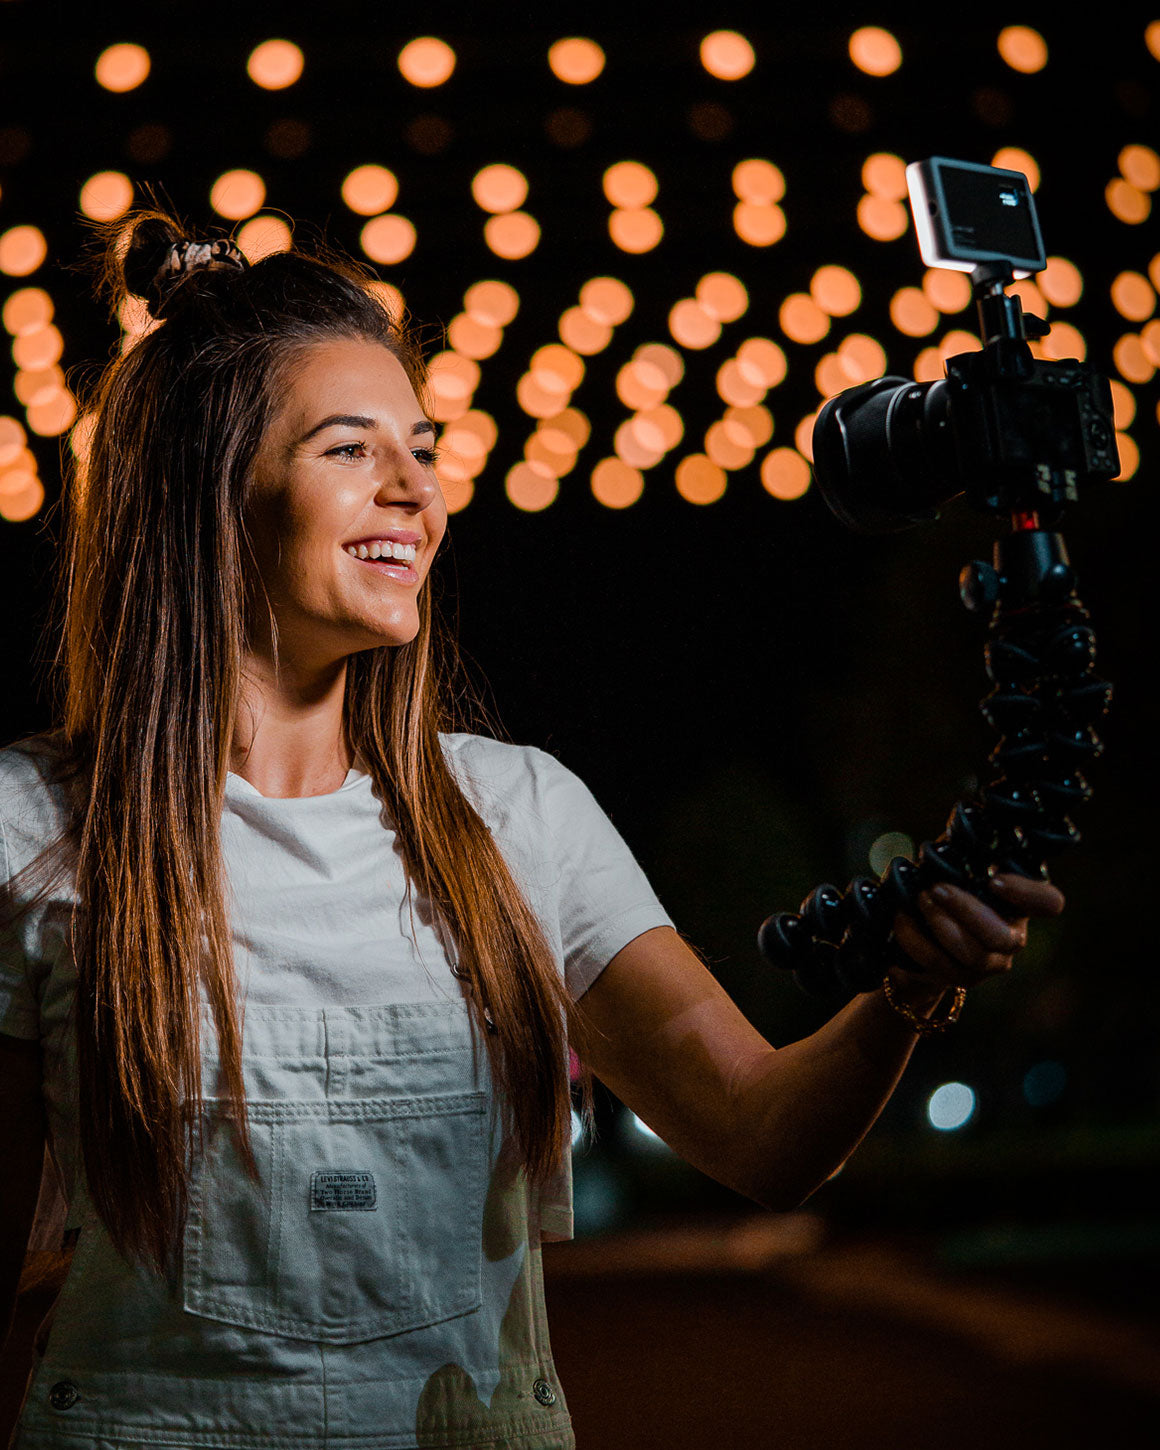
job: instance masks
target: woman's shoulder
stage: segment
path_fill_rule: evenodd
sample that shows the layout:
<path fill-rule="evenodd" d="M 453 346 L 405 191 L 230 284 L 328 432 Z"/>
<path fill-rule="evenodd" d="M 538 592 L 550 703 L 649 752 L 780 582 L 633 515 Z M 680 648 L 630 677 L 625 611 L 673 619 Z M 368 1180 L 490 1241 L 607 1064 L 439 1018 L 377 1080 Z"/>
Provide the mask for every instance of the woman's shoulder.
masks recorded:
<path fill-rule="evenodd" d="M 574 779 L 571 772 L 552 754 L 535 746 L 505 742 L 489 736 L 467 733 L 448 733 L 440 736 L 445 757 L 461 786 L 485 815 L 496 808 L 508 814 L 523 810 L 542 815 L 545 797 L 564 780 Z"/>
<path fill-rule="evenodd" d="M 522 788 L 536 792 L 560 774 L 571 774 L 554 756 L 534 745 L 517 745 L 486 735 L 471 735 L 464 731 L 440 736 L 445 757 L 457 776 L 485 787 L 493 786 L 505 792 Z"/>

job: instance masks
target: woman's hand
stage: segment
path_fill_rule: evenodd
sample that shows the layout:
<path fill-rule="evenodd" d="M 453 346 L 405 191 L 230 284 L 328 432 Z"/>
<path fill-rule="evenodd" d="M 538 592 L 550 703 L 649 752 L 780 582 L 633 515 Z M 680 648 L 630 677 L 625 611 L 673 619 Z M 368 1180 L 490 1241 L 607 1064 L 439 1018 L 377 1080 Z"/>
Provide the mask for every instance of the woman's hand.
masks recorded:
<path fill-rule="evenodd" d="M 906 913 L 900 913 L 895 922 L 895 938 L 900 948 L 922 969 L 921 974 L 897 966 L 890 969 L 891 983 L 914 1005 L 933 1005 L 945 990 L 959 986 L 968 987 L 1011 970 L 1015 953 L 1026 944 L 1029 918 L 1058 915 L 1064 908 L 1064 896 L 1053 884 L 1012 875 L 998 875 L 990 881 L 990 890 L 1016 914 L 1013 918 L 1004 917 L 969 892 L 943 884 L 920 894 L 918 901 L 929 937 Z"/>

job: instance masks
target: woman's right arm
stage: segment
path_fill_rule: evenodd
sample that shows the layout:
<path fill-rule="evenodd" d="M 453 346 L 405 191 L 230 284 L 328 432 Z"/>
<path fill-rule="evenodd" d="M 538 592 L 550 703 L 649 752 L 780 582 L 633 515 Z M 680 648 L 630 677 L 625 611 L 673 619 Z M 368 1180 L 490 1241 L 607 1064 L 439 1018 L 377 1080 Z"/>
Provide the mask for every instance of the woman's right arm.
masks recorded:
<path fill-rule="evenodd" d="M 0 1034 L 0 1165 L 4 1165 L 0 1177 L 0 1347 L 8 1337 L 29 1235 L 37 1204 L 44 1156 L 45 1122 L 42 1089 L 41 1043 Z"/>

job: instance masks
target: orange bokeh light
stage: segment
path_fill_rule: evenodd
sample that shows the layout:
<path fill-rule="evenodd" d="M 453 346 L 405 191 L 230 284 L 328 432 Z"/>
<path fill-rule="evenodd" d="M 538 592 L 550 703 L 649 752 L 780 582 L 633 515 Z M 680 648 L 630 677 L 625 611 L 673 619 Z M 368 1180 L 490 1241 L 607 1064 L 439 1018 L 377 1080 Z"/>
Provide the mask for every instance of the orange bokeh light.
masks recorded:
<path fill-rule="evenodd" d="M 558 496 L 559 482 L 542 464 L 525 461 L 516 464 L 509 470 L 505 480 L 505 491 L 511 503 L 523 511 L 538 512 L 551 505 Z"/>
<path fill-rule="evenodd" d="M 746 467 L 753 461 L 755 447 L 735 435 L 722 418 L 710 425 L 705 434 L 705 451 L 710 460 L 729 472 Z"/>
<path fill-rule="evenodd" d="M 451 348 L 459 354 L 477 360 L 492 356 L 503 342 L 503 329 L 465 313 L 456 314 L 448 326 L 448 341 Z"/>
<path fill-rule="evenodd" d="M 528 182 L 524 174 L 514 167 L 503 163 L 495 163 L 483 168 L 476 173 L 471 184 L 473 197 L 482 210 L 495 214 L 512 212 L 522 206 L 528 195 Z"/>
<path fill-rule="evenodd" d="M 884 374 L 887 364 L 887 357 L 884 349 L 877 339 L 864 334 L 851 334 L 842 341 L 837 350 L 838 358 L 849 383 L 858 384 L 870 381 Z"/>
<path fill-rule="evenodd" d="M 939 321 L 939 312 L 921 289 L 912 286 L 899 289 L 892 297 L 889 308 L 891 320 L 897 330 L 910 337 L 926 336 L 935 330 Z"/>
<path fill-rule="evenodd" d="M 816 270 L 810 284 L 810 295 L 822 310 L 831 316 L 847 316 L 856 311 L 862 300 L 861 286 L 852 272 L 838 265 L 826 265 Z"/>
<path fill-rule="evenodd" d="M 63 339 L 58 329 L 51 324 L 35 331 L 23 333 L 14 340 L 12 347 L 12 357 L 18 368 L 22 370 L 47 368 L 58 361 L 63 351 Z"/>
<path fill-rule="evenodd" d="M 643 493 L 644 479 L 640 471 L 617 458 L 606 458 L 599 461 L 592 470 L 590 485 L 594 497 L 606 507 L 615 508 L 628 507 L 637 502 Z"/>
<path fill-rule="evenodd" d="M 507 326 L 517 314 L 519 306 L 519 296 L 515 288 L 500 280 L 484 280 L 469 287 L 464 295 L 464 309 L 468 316 L 480 323 L 499 328 Z"/>
<path fill-rule="evenodd" d="M 726 410 L 723 421 L 730 436 L 750 444 L 754 449 L 765 445 L 773 435 L 774 423 L 772 415 L 767 408 L 761 405 L 733 406 Z"/>
<path fill-rule="evenodd" d="M 539 423 L 539 430 L 549 442 L 549 446 L 554 448 L 559 452 L 568 449 L 576 453 L 585 446 L 591 434 L 591 426 L 585 414 L 574 407 L 569 407 Z"/>
<path fill-rule="evenodd" d="M 608 228 L 611 239 L 620 249 L 631 254 L 642 254 L 655 248 L 662 239 L 664 231 L 663 221 L 654 209 L 647 207 L 635 208 L 618 208 L 609 213 Z"/>
<path fill-rule="evenodd" d="M 616 394 L 625 406 L 635 411 L 650 409 L 663 403 L 669 393 L 669 387 L 666 379 L 659 369 L 645 362 L 634 358 L 620 368 L 617 373 L 615 383 Z"/>
<path fill-rule="evenodd" d="M 786 234 L 786 216 L 779 205 L 744 201 L 736 203 L 733 212 L 734 229 L 741 240 L 752 246 L 767 246 L 775 244 Z"/>
<path fill-rule="evenodd" d="M 880 27 L 869 26 L 860 28 L 851 35 L 848 46 L 849 56 L 856 66 L 865 73 L 878 77 L 889 75 L 898 70 L 902 62 L 902 51 L 897 39 L 888 31 Z"/>
<path fill-rule="evenodd" d="M 1046 66 L 1048 58 L 1048 48 L 1042 35 L 1036 29 L 1020 25 L 1006 26 L 998 36 L 997 48 L 1004 62 L 1014 70 L 1026 74 L 1038 72 Z"/>
<path fill-rule="evenodd" d="M 436 472 L 449 516 L 461 512 L 473 499 L 475 488 L 474 482 L 471 478 L 459 479 L 444 478 L 437 462 Z"/>
<path fill-rule="evenodd" d="M 9 275 L 24 276 L 33 272 L 43 263 L 47 255 L 47 243 L 43 234 L 36 226 L 26 224 L 12 227 L 0 235 L 0 271 Z"/>
<path fill-rule="evenodd" d="M 779 310 L 779 325 L 787 337 L 798 343 L 815 343 L 824 338 L 830 330 L 830 319 L 810 296 L 804 293 L 793 293 L 783 301 Z"/>
<path fill-rule="evenodd" d="M 580 385 L 585 373 L 585 365 L 581 357 L 561 344 L 549 344 L 538 348 L 531 360 L 530 371 L 540 385 L 548 391 L 561 392 L 570 392 Z"/>
<path fill-rule="evenodd" d="M 235 238 L 236 244 L 252 264 L 273 253 L 291 250 L 292 234 L 290 226 L 282 217 L 268 214 L 254 217 L 240 227 Z"/>
<path fill-rule="evenodd" d="M 678 493 L 689 502 L 699 505 L 707 505 L 717 501 L 723 496 L 727 486 L 727 476 L 725 470 L 702 453 L 695 453 L 682 458 L 675 469 L 675 482 Z"/>
<path fill-rule="evenodd" d="M 397 178 L 388 168 L 369 162 L 350 171 L 342 182 L 341 195 L 348 208 L 359 215 L 374 216 L 391 208 L 397 199 L 399 190 Z"/>
<path fill-rule="evenodd" d="M 968 274 L 953 270 L 932 268 L 924 273 L 921 290 L 935 308 L 945 315 L 960 312 L 972 302 L 972 289 Z"/>
<path fill-rule="evenodd" d="M 1086 341 L 1081 333 L 1071 324 L 1065 322 L 1053 321 L 1049 335 L 1032 348 L 1039 347 L 1038 355 L 1045 358 L 1059 360 L 1068 359 L 1085 360 L 1087 351 Z"/>
<path fill-rule="evenodd" d="M 1152 147 L 1136 144 L 1123 147 L 1118 158 L 1118 162 L 1122 176 L 1133 186 L 1144 192 L 1151 192 L 1160 188 L 1160 156 Z"/>
<path fill-rule="evenodd" d="M 621 423 L 616 430 L 613 442 L 614 452 L 621 461 L 632 467 L 643 470 L 651 468 L 661 461 L 665 451 L 663 447 L 649 446 L 643 441 L 634 426 L 634 419 L 630 418 Z"/>
<path fill-rule="evenodd" d="M 634 301 L 632 292 L 621 280 L 610 277 L 597 277 L 591 279 L 582 286 L 579 295 L 580 307 L 595 321 L 615 327 L 626 320 L 633 310 Z"/>
<path fill-rule="evenodd" d="M 1157 368 L 1149 357 L 1140 337 L 1135 334 L 1127 334 L 1120 337 L 1113 349 L 1113 361 L 1120 375 L 1128 382 L 1141 384 L 1150 382 Z"/>
<path fill-rule="evenodd" d="M 600 75 L 605 65 L 605 55 L 603 49 L 592 40 L 581 37 L 568 37 L 557 41 L 549 48 L 548 55 L 549 66 L 558 79 L 573 85 L 589 84 Z"/>
<path fill-rule="evenodd" d="M 410 255 L 414 249 L 417 239 L 416 229 L 410 220 L 396 213 L 387 213 L 370 219 L 360 231 L 360 243 L 365 253 L 374 261 L 389 265 L 397 264 Z"/>
<path fill-rule="evenodd" d="M 767 389 L 765 385 L 746 372 L 736 357 L 728 360 L 717 370 L 716 383 L 718 394 L 724 402 L 734 407 L 749 407 L 758 404 L 764 399 Z"/>
<path fill-rule="evenodd" d="M 574 351 L 586 356 L 594 355 L 608 346 L 612 339 L 613 329 L 610 325 L 596 320 L 579 305 L 565 310 L 558 323 L 558 333 L 561 340 Z"/>
<path fill-rule="evenodd" d="M 4 304 L 2 315 L 3 325 L 9 333 L 18 336 L 26 332 L 35 332 L 48 325 L 54 316 L 54 306 L 48 293 L 41 288 L 27 287 L 13 292 Z"/>
<path fill-rule="evenodd" d="M 658 195 L 658 182 L 654 172 L 642 163 L 631 161 L 622 161 L 607 168 L 603 177 L 603 190 L 608 201 L 615 206 L 630 208 L 648 207 Z"/>
<path fill-rule="evenodd" d="M 684 362 L 679 352 L 665 343 L 645 343 L 637 348 L 633 356 L 633 361 L 647 365 L 656 371 L 669 389 L 676 387 L 684 375 Z"/>
<path fill-rule="evenodd" d="M 668 322 L 670 332 L 675 341 L 684 347 L 699 350 L 710 346 L 720 337 L 721 323 L 710 314 L 693 297 L 679 300 L 670 310 Z"/>
<path fill-rule="evenodd" d="M 1069 260 L 1059 256 L 1050 256 L 1044 271 L 1038 275 L 1037 280 L 1040 290 L 1049 303 L 1054 306 L 1072 306 L 1078 302 L 1083 292 L 1083 280 L 1078 268 Z"/>
<path fill-rule="evenodd" d="M 497 255 L 508 260 L 519 260 L 529 255 L 538 245 L 541 233 L 539 223 L 527 213 L 522 211 L 514 211 L 503 214 L 490 216 L 484 226 L 484 234 L 487 245 Z"/>
<path fill-rule="evenodd" d="M 261 88 L 271 90 L 284 89 L 295 83 L 301 76 L 304 66 L 303 52 L 295 43 L 284 39 L 271 39 L 260 44 L 251 52 L 247 62 L 247 72 L 251 80 Z"/>
<path fill-rule="evenodd" d="M 741 200 L 761 204 L 779 203 L 784 197 L 786 188 L 784 175 L 778 167 L 768 160 L 760 158 L 750 158 L 736 164 L 732 172 L 732 184 L 735 195 Z"/>
<path fill-rule="evenodd" d="M 751 71 L 755 63 L 755 55 L 752 45 L 743 35 L 735 31 L 721 30 L 710 33 L 703 38 L 700 48 L 700 58 L 705 69 L 716 78 L 731 81 L 741 79 Z"/>
<path fill-rule="evenodd" d="M 1135 271 L 1125 271 L 1118 274 L 1111 285 L 1111 299 L 1116 309 L 1125 319 L 1136 322 L 1144 322 L 1152 316 L 1156 308 L 1156 294 L 1147 277 Z"/>
<path fill-rule="evenodd" d="M 905 233 L 909 224 L 909 215 L 906 207 L 900 202 L 884 196 L 865 194 L 859 201 L 857 209 L 858 224 L 867 235 L 876 240 L 883 241 L 895 240 Z"/>
<path fill-rule="evenodd" d="M 735 321 L 745 313 L 749 304 L 748 292 L 743 283 L 734 275 L 722 272 L 705 274 L 699 281 L 695 290 L 695 300 L 699 302 L 703 309 L 723 323 Z"/>
<path fill-rule="evenodd" d="M 427 36 L 415 39 L 402 48 L 396 61 L 400 72 L 407 81 L 418 88 L 433 88 L 447 81 L 453 72 L 456 64 L 455 51 L 445 42 L 435 37 Z"/>
<path fill-rule="evenodd" d="M 255 172 L 244 169 L 234 169 L 221 174 L 214 183 L 210 192 L 210 204 L 218 214 L 232 220 L 240 220 L 250 217 L 262 207 L 266 198 L 266 186 L 264 180 Z"/>
<path fill-rule="evenodd" d="M 78 408 L 76 399 L 68 389 L 62 388 L 48 396 L 39 399 L 28 406 L 26 415 L 30 430 L 41 436 L 57 437 L 71 427 L 77 416 Z"/>
<path fill-rule="evenodd" d="M 105 89 L 119 94 L 138 87 L 148 76 L 151 65 L 149 53 L 142 46 L 132 43 L 119 43 L 106 48 L 97 59 L 94 70 L 97 81 Z"/>
<path fill-rule="evenodd" d="M 33 517 L 41 508 L 45 499 L 45 492 L 42 484 L 38 478 L 30 475 L 23 480 L 21 488 L 10 491 L 6 489 L 0 493 L 0 516 L 11 522 L 21 522 Z"/>
<path fill-rule="evenodd" d="M 893 201 L 901 201 L 907 197 L 908 191 L 905 169 L 906 164 L 901 157 L 893 153 L 875 153 L 868 157 L 863 164 L 861 175 L 863 185 L 867 193 Z"/>
<path fill-rule="evenodd" d="M 522 410 L 531 417 L 543 420 L 557 415 L 567 404 L 570 398 L 570 391 L 566 389 L 548 389 L 529 371 L 522 375 L 516 384 L 516 398 Z"/>
<path fill-rule="evenodd" d="M 677 446 L 684 436 L 684 424 L 680 414 L 673 406 L 667 403 L 637 411 L 631 421 L 633 431 L 644 446 L 666 452 Z"/>
<path fill-rule="evenodd" d="M 1138 225 L 1147 219 L 1151 210 L 1151 200 L 1149 194 L 1140 190 L 1122 178 L 1118 177 L 1109 182 L 1105 190 L 1105 198 L 1109 209 L 1118 220 L 1133 225 Z"/>
<path fill-rule="evenodd" d="M 767 389 L 778 385 L 786 377 L 787 363 L 785 354 L 779 345 L 770 339 L 761 337 L 752 337 L 743 342 L 737 351 L 737 361 L 745 377 Z"/>
<path fill-rule="evenodd" d="M 811 480 L 811 468 L 806 459 L 795 448 L 775 448 L 763 459 L 760 470 L 761 483 L 769 494 L 782 501 L 791 501 L 801 497 L 808 491 Z"/>
<path fill-rule="evenodd" d="M 124 214 L 132 204 L 134 193 L 133 184 L 125 174 L 117 171 L 103 171 L 95 174 L 88 179 L 81 188 L 79 203 L 83 214 L 96 220 L 112 220 Z"/>

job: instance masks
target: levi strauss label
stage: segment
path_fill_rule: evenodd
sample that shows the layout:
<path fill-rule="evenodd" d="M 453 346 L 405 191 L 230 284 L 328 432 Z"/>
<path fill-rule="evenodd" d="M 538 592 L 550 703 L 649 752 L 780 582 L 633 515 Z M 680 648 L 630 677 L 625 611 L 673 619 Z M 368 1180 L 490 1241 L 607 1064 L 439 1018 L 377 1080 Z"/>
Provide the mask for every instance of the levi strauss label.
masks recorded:
<path fill-rule="evenodd" d="M 377 1208 L 375 1179 L 371 1172 L 354 1170 L 319 1170 L 311 1175 L 310 1211 L 371 1211 Z"/>

